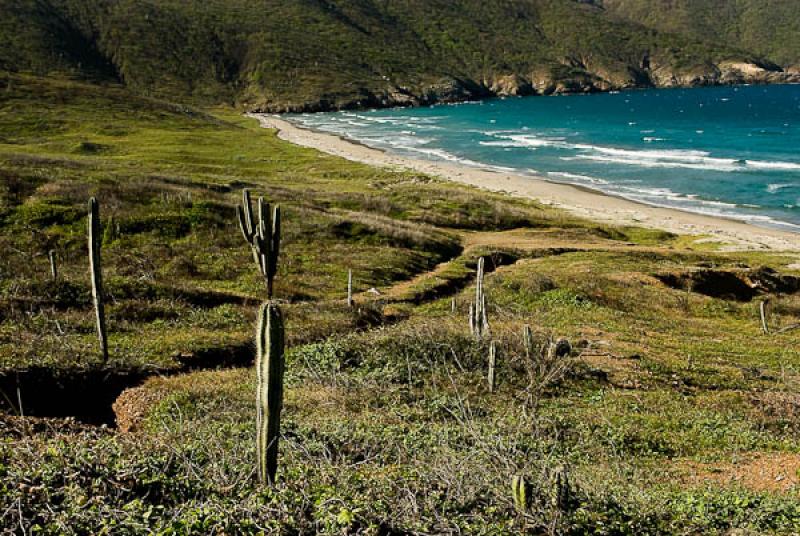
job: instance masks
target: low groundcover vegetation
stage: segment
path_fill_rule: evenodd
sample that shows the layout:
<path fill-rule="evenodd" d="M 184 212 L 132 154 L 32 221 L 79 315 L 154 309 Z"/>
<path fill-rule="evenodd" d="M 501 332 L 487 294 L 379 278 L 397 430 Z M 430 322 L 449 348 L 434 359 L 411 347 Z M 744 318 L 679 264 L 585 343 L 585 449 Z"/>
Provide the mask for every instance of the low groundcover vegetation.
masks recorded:
<path fill-rule="evenodd" d="M 173 534 L 302 533 L 416 534 L 445 533 L 619 534 L 796 533 L 799 529 L 800 343 L 800 279 L 795 256 L 772 252 L 723 252 L 705 240 L 644 229 L 605 227 L 532 202 L 458 186 L 415 173 L 376 169 L 290 145 L 230 108 L 199 110 L 130 94 L 119 87 L 20 75 L 0 75 L 0 527 L 11 533 Z M 239 229 L 234 208 L 245 190 L 281 207 L 281 243 L 273 296 L 285 319 L 285 367 L 278 464 L 274 486 L 257 480 L 254 339 L 257 309 L 266 298 L 265 282 Z M 109 357 L 105 362 L 98 347 L 87 252 L 87 200 L 98 199 Z M 479 283 L 485 297 L 487 333 L 469 330 Z M 347 299 L 348 273 L 353 271 L 353 305 Z M 763 326 L 759 310 L 766 299 L 769 304 Z"/>

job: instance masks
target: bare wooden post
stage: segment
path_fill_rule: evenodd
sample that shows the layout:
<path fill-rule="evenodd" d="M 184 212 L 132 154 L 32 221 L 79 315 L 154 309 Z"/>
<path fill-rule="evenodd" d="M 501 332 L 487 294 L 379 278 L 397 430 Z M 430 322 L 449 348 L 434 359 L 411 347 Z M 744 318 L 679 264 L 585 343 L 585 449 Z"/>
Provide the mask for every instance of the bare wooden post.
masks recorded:
<path fill-rule="evenodd" d="M 496 373 L 496 357 L 497 351 L 496 347 L 496 343 L 493 339 L 490 344 L 489 349 L 489 363 L 488 376 L 489 392 L 493 393 L 495 389 Z"/>
<path fill-rule="evenodd" d="M 88 237 L 89 255 L 92 286 L 92 294 L 96 315 L 96 321 L 99 341 L 102 357 L 104 363 L 108 361 L 108 351 L 102 277 L 101 254 L 100 256 L 101 242 L 99 207 L 96 198 L 92 197 L 89 202 L 88 229 Z"/>
<path fill-rule="evenodd" d="M 57 281 L 58 277 L 58 271 L 55 250 L 50 250 L 48 254 L 50 264 L 51 276 L 53 282 Z"/>
<path fill-rule="evenodd" d="M 765 334 L 769 334 L 768 316 L 769 312 L 768 308 L 770 304 L 770 299 L 766 298 L 760 302 L 759 308 L 760 312 L 760 316 L 762 331 Z"/>
<path fill-rule="evenodd" d="M 451 313 L 454 314 L 456 313 L 456 298 L 452 298 L 451 301 Z"/>
<path fill-rule="evenodd" d="M 353 276 L 352 269 L 348 270 L 347 293 L 347 304 L 351 309 L 354 305 L 353 294 Z"/>

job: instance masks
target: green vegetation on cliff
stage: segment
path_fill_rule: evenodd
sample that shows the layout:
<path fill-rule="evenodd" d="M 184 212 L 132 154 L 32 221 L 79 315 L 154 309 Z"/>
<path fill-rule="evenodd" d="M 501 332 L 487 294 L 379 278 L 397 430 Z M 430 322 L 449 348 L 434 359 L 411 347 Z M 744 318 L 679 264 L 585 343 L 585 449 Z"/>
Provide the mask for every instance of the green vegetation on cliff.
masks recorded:
<path fill-rule="evenodd" d="M 141 94 L 219 103 L 234 103 L 252 109 L 320 108 L 449 100 L 488 95 L 588 91 L 637 86 L 702 83 L 722 81 L 714 66 L 723 60 L 758 61 L 757 56 L 733 46 L 662 32 L 613 18 L 596 5 L 570 0 L 517 0 L 512 2 L 391 0 L 304 0 L 299 2 L 227 0 L 0 0 L 0 69 L 46 74 L 55 71 L 122 83 Z"/>
<path fill-rule="evenodd" d="M 609 13 L 620 18 L 644 24 L 649 27 L 682 34 L 696 38 L 715 41 L 741 47 L 762 55 L 784 66 L 800 65 L 800 8 L 795 0 L 597 0 L 596 4 L 604 6 Z"/>

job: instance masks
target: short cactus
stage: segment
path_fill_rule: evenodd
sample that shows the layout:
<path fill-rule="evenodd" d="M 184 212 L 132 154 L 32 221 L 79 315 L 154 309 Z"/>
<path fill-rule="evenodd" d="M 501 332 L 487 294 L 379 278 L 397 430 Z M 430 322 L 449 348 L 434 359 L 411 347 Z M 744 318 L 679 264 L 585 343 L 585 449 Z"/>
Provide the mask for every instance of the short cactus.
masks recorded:
<path fill-rule="evenodd" d="M 567 512 L 571 507 L 573 502 L 573 490 L 570 483 L 569 476 L 569 471 L 567 467 L 562 465 L 556 468 L 551 475 L 551 506 Z"/>
<path fill-rule="evenodd" d="M 512 496 L 514 504 L 518 511 L 525 512 L 530 507 L 532 498 L 532 486 L 527 481 L 525 475 L 515 475 L 512 480 Z"/>
<path fill-rule="evenodd" d="M 267 290 L 267 297 L 271 300 L 273 293 L 273 283 L 277 270 L 277 265 L 280 249 L 281 219 L 280 207 L 276 205 L 270 215 L 270 205 L 260 197 L 257 202 L 258 206 L 258 222 L 254 218 L 252 205 L 249 190 L 244 189 L 242 204 L 236 207 L 237 216 L 242 234 L 251 247 L 254 259 L 265 282 Z"/>
<path fill-rule="evenodd" d="M 280 419 L 283 397 L 283 379 L 285 366 L 284 349 L 284 326 L 281 312 L 277 305 L 265 301 L 259 310 L 256 334 L 256 347 L 257 399 L 256 423 L 257 433 L 256 440 L 258 480 L 262 483 L 274 484 L 278 461 L 278 448 L 280 428 Z"/>
<path fill-rule="evenodd" d="M 88 226 L 88 241 L 90 268 L 92 284 L 92 294 L 96 315 L 96 321 L 99 341 L 103 362 L 108 362 L 108 348 L 105 317 L 101 259 L 100 251 L 101 247 L 101 235 L 99 211 L 99 206 L 96 198 L 92 197 L 89 201 Z"/>

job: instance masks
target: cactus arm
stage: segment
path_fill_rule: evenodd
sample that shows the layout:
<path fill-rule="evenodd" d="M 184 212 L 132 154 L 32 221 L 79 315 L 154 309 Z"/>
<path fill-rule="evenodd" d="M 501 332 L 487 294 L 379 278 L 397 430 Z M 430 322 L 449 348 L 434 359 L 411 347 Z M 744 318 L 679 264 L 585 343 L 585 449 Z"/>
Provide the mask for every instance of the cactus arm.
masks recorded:
<path fill-rule="evenodd" d="M 277 265 L 280 251 L 281 233 L 281 210 L 279 205 L 275 205 L 273 213 L 271 232 L 270 239 L 271 237 L 271 251 L 269 269 L 270 278 L 274 278 L 277 272 Z"/>
<path fill-rule="evenodd" d="M 263 198 L 259 198 L 258 202 L 259 212 L 258 237 L 258 251 L 256 252 L 258 256 L 257 264 L 261 273 L 264 278 L 268 299 L 272 299 L 272 290 L 271 279 L 269 271 L 270 260 L 272 256 L 272 248 L 270 232 L 272 227 L 270 208 L 269 204 L 264 203 Z"/>
<path fill-rule="evenodd" d="M 264 202 L 263 196 L 257 199 L 258 220 L 255 220 L 249 190 L 244 189 L 242 195 L 242 205 L 237 205 L 236 212 L 240 229 L 246 241 L 250 244 L 254 260 L 264 278 L 268 299 L 272 299 L 273 289 L 273 281 L 276 274 L 280 246 L 281 218 L 280 208 L 275 205 L 274 212 L 270 212 L 270 204 Z"/>
<path fill-rule="evenodd" d="M 236 210 L 237 218 L 239 223 L 239 227 L 241 231 L 243 236 L 248 243 L 253 243 L 254 234 L 250 230 L 247 225 L 246 217 L 245 212 L 241 205 L 237 205 Z"/>
<path fill-rule="evenodd" d="M 242 206 L 244 214 L 244 220 L 245 226 L 249 234 L 251 235 L 255 233 L 255 227 L 253 223 L 253 213 L 251 200 L 250 193 L 248 189 L 243 189 L 242 196 Z"/>

